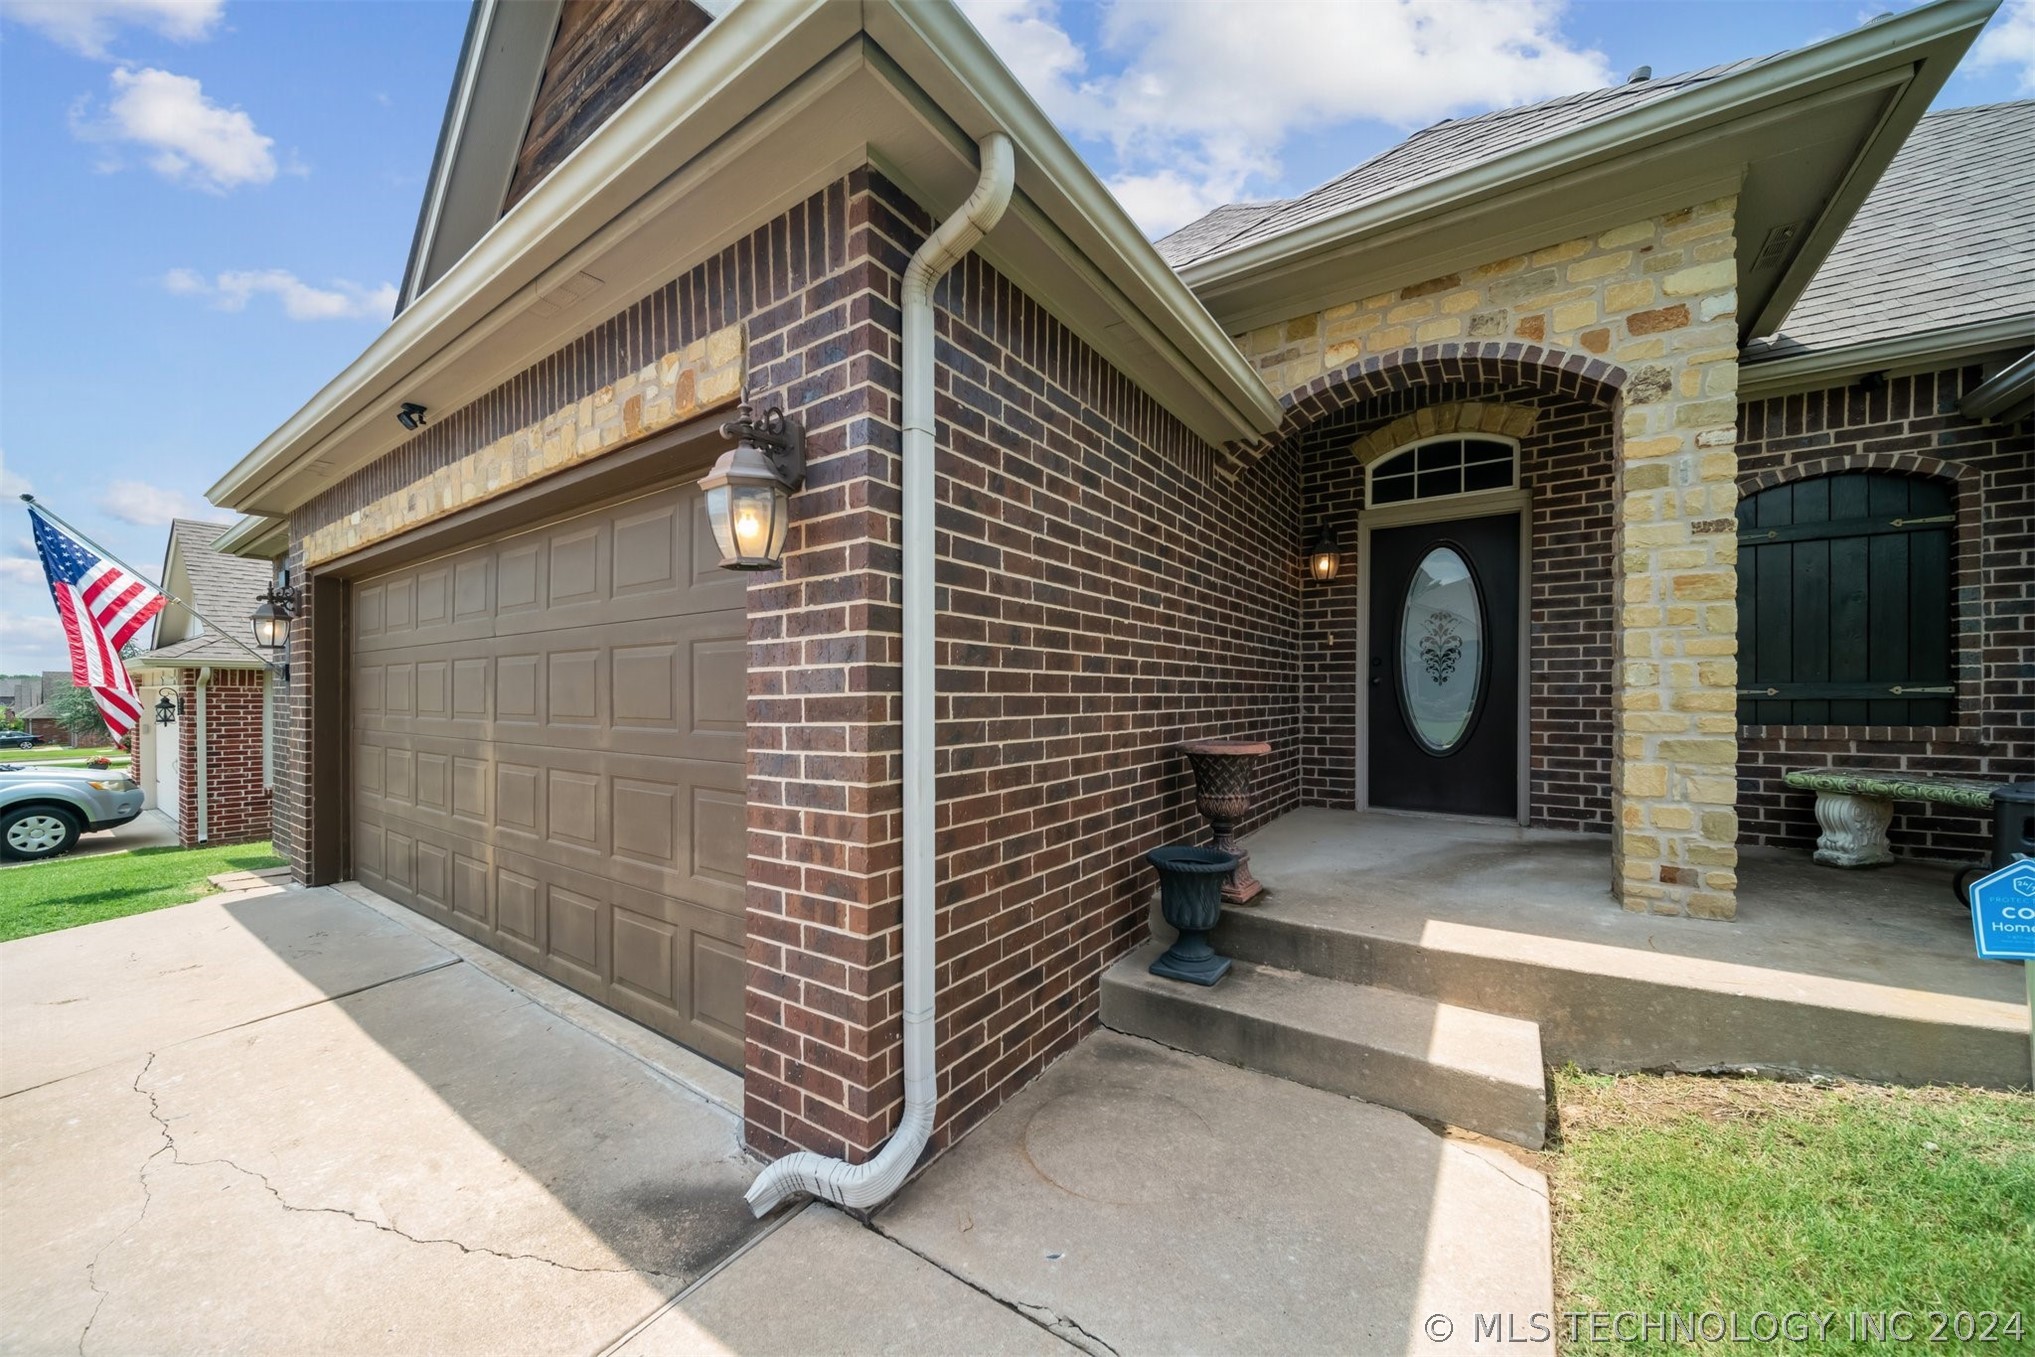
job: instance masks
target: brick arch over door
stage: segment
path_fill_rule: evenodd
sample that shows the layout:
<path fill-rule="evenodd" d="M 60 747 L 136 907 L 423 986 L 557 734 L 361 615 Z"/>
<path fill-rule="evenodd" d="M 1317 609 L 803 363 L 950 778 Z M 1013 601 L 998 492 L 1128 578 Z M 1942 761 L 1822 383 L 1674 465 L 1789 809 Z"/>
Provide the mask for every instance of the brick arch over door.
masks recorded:
<path fill-rule="evenodd" d="M 1852 452 L 1799 460 L 1741 475 L 1737 484 L 1741 498 L 1785 484 L 1841 473 L 1872 472 L 1936 480 L 1949 486 L 1956 520 L 1953 531 L 1952 596 L 1957 725 L 1975 730 L 1982 725 L 1982 619 L 1968 612 L 1964 601 L 1976 597 L 1980 587 L 1983 532 L 1982 470 L 1970 464 L 1912 453 L 1874 453 Z M 1835 727 L 1771 728 L 1835 731 Z"/>
<path fill-rule="evenodd" d="M 1248 460 L 1351 407 L 1393 393 L 1446 384 L 1485 384 L 1499 390 L 1529 386 L 1546 394 L 1609 408 L 1615 405 L 1629 382 L 1625 369 L 1591 355 L 1550 346 L 1510 341 L 1470 341 L 1431 344 L 1372 356 L 1317 377 L 1280 398 L 1285 412 L 1279 431 L 1243 450 Z"/>
<path fill-rule="evenodd" d="M 1296 547 L 1331 527 L 1349 554 L 1366 497 L 1365 464 L 1423 436 L 1478 431 L 1509 437 L 1519 443 L 1519 483 L 1532 494 L 1528 588 L 1532 638 L 1528 674 L 1529 817 L 1536 826 L 1607 834 L 1612 827 L 1612 667 L 1616 593 L 1611 576 L 1617 411 L 1626 388 L 1624 372 L 1600 362 L 1593 376 L 1585 360 L 1559 349 L 1521 344 L 1435 345 L 1397 355 L 1405 361 L 1356 364 L 1330 380 L 1357 379 L 1318 397 L 1310 408 L 1324 412 L 1287 437 L 1301 478 L 1303 509 Z M 1356 806 L 1357 706 L 1362 699 L 1356 635 L 1362 572 L 1350 554 L 1336 580 L 1302 582 L 1303 798 L 1310 804 L 1347 809 Z"/>

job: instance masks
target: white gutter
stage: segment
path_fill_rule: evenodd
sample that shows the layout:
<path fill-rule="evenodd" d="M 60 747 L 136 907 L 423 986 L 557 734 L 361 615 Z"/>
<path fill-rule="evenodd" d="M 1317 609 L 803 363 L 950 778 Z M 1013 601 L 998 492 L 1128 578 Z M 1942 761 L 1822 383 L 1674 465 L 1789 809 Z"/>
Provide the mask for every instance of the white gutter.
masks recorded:
<path fill-rule="evenodd" d="M 853 1209 L 879 1206 L 898 1190 L 923 1151 L 933 1129 L 938 1094 L 934 1041 L 935 977 L 935 648 L 935 387 L 933 286 L 1003 217 L 1015 182 L 1013 143 L 1003 132 L 990 132 L 979 141 L 981 176 L 966 203 L 930 234 L 909 263 L 902 285 L 903 777 L 903 1017 L 904 1109 L 898 1128 L 876 1156 L 859 1166 L 803 1150 L 772 1163 L 754 1182 L 745 1197 L 757 1217 L 766 1215 L 794 1193 L 805 1193 Z"/>
<path fill-rule="evenodd" d="M 212 676 L 212 668 L 208 666 L 200 669 L 195 686 L 196 708 L 195 754 L 196 766 L 195 773 L 197 813 L 197 842 L 204 843 L 208 838 L 207 688 Z"/>

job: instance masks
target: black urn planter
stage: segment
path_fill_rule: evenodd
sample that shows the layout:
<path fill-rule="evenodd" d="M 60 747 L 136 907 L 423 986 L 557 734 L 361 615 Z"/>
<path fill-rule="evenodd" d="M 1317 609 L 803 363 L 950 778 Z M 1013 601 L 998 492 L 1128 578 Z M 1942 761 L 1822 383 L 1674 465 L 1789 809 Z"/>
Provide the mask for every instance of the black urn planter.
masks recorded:
<path fill-rule="evenodd" d="M 1160 876 L 1162 914 L 1166 922 L 1180 932 L 1177 942 L 1148 967 L 1151 974 L 1210 987 L 1230 971 L 1232 960 L 1215 953 L 1206 936 L 1220 919 L 1223 902 L 1223 888 L 1239 859 L 1234 853 L 1206 847 L 1174 846 L 1152 849 L 1146 856 Z"/>

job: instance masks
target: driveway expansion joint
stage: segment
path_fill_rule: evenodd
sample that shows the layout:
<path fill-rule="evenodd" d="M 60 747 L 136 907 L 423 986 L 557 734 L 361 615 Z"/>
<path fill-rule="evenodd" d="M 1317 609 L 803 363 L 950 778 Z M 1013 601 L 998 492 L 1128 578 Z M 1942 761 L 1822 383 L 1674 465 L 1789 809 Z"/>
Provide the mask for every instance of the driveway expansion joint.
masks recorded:
<path fill-rule="evenodd" d="M 1075 1320 L 1042 1304 L 1006 1298 L 943 1263 L 938 1259 L 889 1232 L 873 1219 L 851 1216 L 880 1237 L 904 1249 L 936 1269 L 1022 1318 L 1042 1328 L 1060 1340 L 1098 1357 L 1120 1357 L 1116 1349 Z"/>
<path fill-rule="evenodd" d="M 532 1261 L 560 1270 L 577 1273 L 645 1276 L 669 1281 L 677 1279 L 668 1274 L 645 1268 L 619 1267 L 582 1267 L 535 1254 L 505 1252 L 484 1246 L 470 1245 L 452 1238 L 429 1238 L 414 1236 L 396 1226 L 339 1207 L 299 1205 L 288 1201 L 266 1175 L 225 1158 L 186 1161 L 177 1147 L 169 1119 L 162 1115 L 155 1093 L 141 1085 L 157 1058 L 153 1052 L 134 1082 L 135 1091 L 149 1099 L 149 1115 L 157 1123 L 165 1144 L 142 1162 L 141 1175 L 145 1193 L 148 1166 L 167 1149 L 172 1164 L 181 1167 L 223 1167 L 258 1181 L 284 1211 L 299 1214 L 335 1215 L 395 1236 L 417 1245 L 449 1245 L 460 1250 L 462 1254 L 488 1256 L 507 1261 Z"/>

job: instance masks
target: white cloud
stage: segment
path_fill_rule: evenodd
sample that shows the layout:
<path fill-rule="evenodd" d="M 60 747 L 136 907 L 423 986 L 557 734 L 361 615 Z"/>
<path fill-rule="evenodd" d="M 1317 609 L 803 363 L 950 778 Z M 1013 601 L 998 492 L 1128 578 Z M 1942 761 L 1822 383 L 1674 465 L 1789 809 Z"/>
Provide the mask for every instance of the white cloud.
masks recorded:
<path fill-rule="evenodd" d="M 138 526 L 160 526 L 180 517 L 204 519 L 214 516 L 210 506 L 182 492 L 155 486 L 136 480 L 117 480 L 110 483 L 100 497 L 98 507 L 107 514 L 123 522 Z"/>
<path fill-rule="evenodd" d="M 39 560 L 27 557 L 7 555 L 0 557 L 0 581 L 11 588 L 41 588 L 47 584 L 46 577 Z"/>
<path fill-rule="evenodd" d="M 29 26 L 59 44 L 88 57 L 107 58 L 107 45 L 121 28 L 134 25 L 178 41 L 194 41 L 206 38 L 222 17 L 225 0 L 0 0 L 0 16 Z"/>
<path fill-rule="evenodd" d="M 393 314 L 397 298 L 395 285 L 386 282 L 372 287 L 337 278 L 325 289 L 308 284 L 289 271 L 280 269 L 225 271 L 209 281 L 195 270 L 180 267 L 169 270 L 161 280 L 164 289 L 176 295 L 208 297 L 219 310 L 236 312 L 244 310 L 252 299 L 263 294 L 277 298 L 287 318 L 300 321 L 336 319 L 386 319 Z"/>
<path fill-rule="evenodd" d="M 2035 95 L 2035 0 L 2008 0 L 1981 34 L 1969 58 L 1969 68 L 1978 69 L 2005 66 L 2015 69 L 2019 93 Z"/>
<path fill-rule="evenodd" d="M 219 194 L 245 184 L 269 183 L 278 172 L 273 139 L 259 132 L 247 112 L 218 105 L 204 95 L 200 81 L 157 69 L 120 67 L 110 74 L 111 94 L 103 117 L 91 117 L 82 106 L 72 110 L 72 131 L 82 140 L 139 147 L 148 165 L 165 178 Z M 101 159 L 101 170 L 122 168 L 117 157 Z"/>
<path fill-rule="evenodd" d="M 1289 139 L 1369 118 L 1409 130 L 1450 114 L 1523 102 L 1612 83 L 1605 55 L 1573 46 L 1560 31 L 1564 0 L 1381 0 L 1359 5 L 1313 0 L 1263 0 L 1250 4 L 1115 4 L 1102 16 L 1100 51 L 1084 53 L 1059 22 L 1060 0 L 960 0 L 966 13 L 1051 117 L 1071 132 L 1110 143 L 1117 163 L 1107 179 L 1140 224 L 1154 232 L 1168 230 L 1227 200 L 1270 194 L 1281 181 L 1280 152 Z"/>

